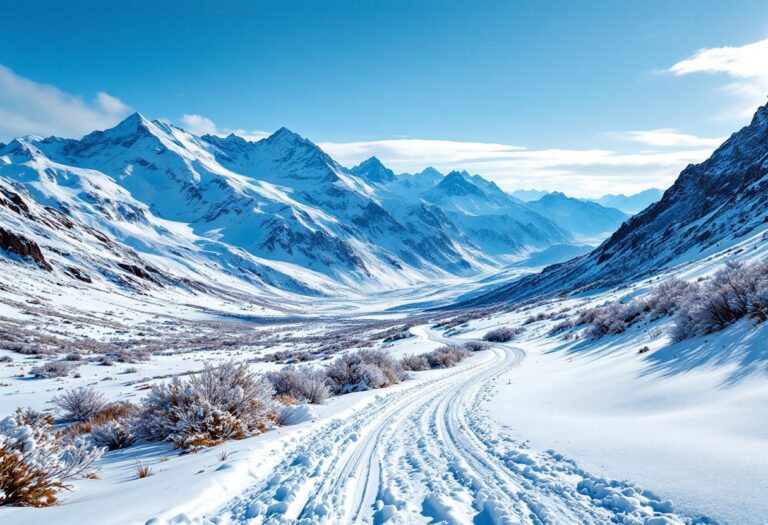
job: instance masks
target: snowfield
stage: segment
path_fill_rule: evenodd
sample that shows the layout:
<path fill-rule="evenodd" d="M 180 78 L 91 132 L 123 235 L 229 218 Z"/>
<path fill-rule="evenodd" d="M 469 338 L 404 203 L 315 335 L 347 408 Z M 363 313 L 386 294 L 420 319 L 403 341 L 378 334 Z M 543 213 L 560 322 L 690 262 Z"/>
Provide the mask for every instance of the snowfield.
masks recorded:
<path fill-rule="evenodd" d="M 529 353 L 517 345 L 496 344 L 489 350 L 478 353 L 457 368 L 413 374 L 411 381 L 386 389 L 342 396 L 307 413 L 312 420 L 221 447 L 233 455 L 220 462 L 214 449 L 181 457 L 165 445 L 147 444 L 105 455 L 101 480 L 83 480 L 61 506 L 44 509 L 1 509 L 0 515 L 14 523 L 80 523 L 82 514 L 100 510 L 97 523 L 207 524 L 252 523 L 614 523 L 643 524 L 714 523 L 676 512 L 672 502 L 633 485 L 589 474 L 554 448 L 534 448 L 506 425 L 532 398 L 516 390 L 511 397 L 509 379 L 525 368 Z M 417 343 L 436 346 L 448 340 L 442 331 L 419 325 L 413 329 Z M 138 458 L 157 472 L 148 478 L 136 480 L 132 471 Z M 402 344 L 413 347 L 413 339 Z"/>
<path fill-rule="evenodd" d="M 462 171 L 395 176 L 374 158 L 349 171 L 308 141 L 283 128 L 262 142 L 190 134 L 167 124 L 134 115 L 112 129 L 79 140 L 21 138 L 0 150 L 0 523 L 73 525 L 396 524 L 492 524 L 759 525 L 768 523 L 768 220 L 768 105 L 703 164 L 689 166 L 658 202 L 627 221 L 594 251 L 573 241 L 604 233 L 608 222 L 624 220 L 620 211 L 591 226 L 582 218 L 597 211 L 558 194 L 543 199 L 559 208 L 559 221 L 580 227 L 570 233 L 485 180 Z M 75 415 L 61 397 L 89 404 Z"/>

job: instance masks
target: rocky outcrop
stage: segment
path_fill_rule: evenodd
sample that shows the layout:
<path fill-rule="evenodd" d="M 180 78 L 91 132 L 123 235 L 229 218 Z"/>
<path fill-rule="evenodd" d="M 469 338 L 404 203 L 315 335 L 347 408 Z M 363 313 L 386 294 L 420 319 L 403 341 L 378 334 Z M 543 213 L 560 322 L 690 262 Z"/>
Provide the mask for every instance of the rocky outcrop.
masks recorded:
<path fill-rule="evenodd" d="M 15 254 L 23 258 L 32 260 L 41 268 L 47 271 L 53 271 L 52 267 L 46 260 L 38 244 L 31 240 L 21 235 L 0 227 L 0 248 L 6 252 Z"/>

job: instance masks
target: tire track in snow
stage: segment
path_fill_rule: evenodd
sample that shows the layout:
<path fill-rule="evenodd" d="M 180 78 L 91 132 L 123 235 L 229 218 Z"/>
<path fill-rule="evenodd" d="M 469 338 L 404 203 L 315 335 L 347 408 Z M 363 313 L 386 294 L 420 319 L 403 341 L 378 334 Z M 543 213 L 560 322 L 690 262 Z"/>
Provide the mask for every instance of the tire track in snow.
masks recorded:
<path fill-rule="evenodd" d="M 384 524 L 452 523 L 459 524 L 587 524 L 622 523 L 638 525 L 705 523 L 672 513 L 671 505 L 652 494 L 624 484 L 595 478 L 552 450 L 542 454 L 531 454 L 526 445 L 491 429 L 491 419 L 481 410 L 482 401 L 491 395 L 498 379 L 524 360 L 525 351 L 508 345 L 497 344 L 489 351 L 476 354 L 469 363 L 446 371 L 439 377 L 377 394 L 373 401 L 345 419 L 335 418 L 288 451 L 271 476 L 262 480 L 220 509 L 216 516 L 197 522 L 216 524 Z M 451 342 L 428 331 L 429 338 L 440 343 Z"/>

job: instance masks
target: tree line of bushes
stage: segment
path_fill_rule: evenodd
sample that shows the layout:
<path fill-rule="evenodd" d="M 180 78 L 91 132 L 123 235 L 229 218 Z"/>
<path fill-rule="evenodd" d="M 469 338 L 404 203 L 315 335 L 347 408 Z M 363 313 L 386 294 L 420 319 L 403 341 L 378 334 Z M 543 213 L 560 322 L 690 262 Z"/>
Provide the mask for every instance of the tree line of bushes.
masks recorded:
<path fill-rule="evenodd" d="M 658 286 L 647 296 L 634 299 L 626 303 L 613 303 L 582 310 L 574 320 L 566 320 L 554 326 L 550 333 L 554 335 L 574 327 L 586 325 L 585 336 L 597 339 L 609 334 L 619 334 L 640 321 L 653 321 L 673 314 L 674 319 L 670 332 L 671 339 L 677 342 L 699 335 L 706 335 L 723 329 L 741 319 L 749 317 L 760 323 L 768 319 L 768 262 L 760 261 L 751 263 L 731 262 L 708 279 L 695 282 L 673 279 L 664 282 Z"/>

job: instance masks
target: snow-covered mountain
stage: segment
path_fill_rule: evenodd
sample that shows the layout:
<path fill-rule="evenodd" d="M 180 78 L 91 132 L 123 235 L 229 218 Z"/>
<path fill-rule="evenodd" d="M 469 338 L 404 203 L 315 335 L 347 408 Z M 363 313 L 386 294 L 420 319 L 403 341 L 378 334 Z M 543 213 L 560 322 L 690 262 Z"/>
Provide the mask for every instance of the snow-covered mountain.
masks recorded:
<path fill-rule="evenodd" d="M 374 157 L 350 170 L 343 167 L 310 141 L 284 128 L 255 143 L 234 135 L 198 137 L 166 122 L 148 120 L 136 113 L 111 129 L 93 132 L 80 139 L 19 137 L 0 149 L 0 182 L 7 205 L 0 208 L 0 225 L 3 229 L 0 260 L 14 265 L 29 259 L 36 266 L 61 277 L 140 287 L 178 286 L 190 279 L 212 289 L 218 286 L 278 295 L 283 291 L 304 294 L 324 294 L 339 286 L 354 290 L 395 288 L 443 277 L 469 275 L 504 265 L 508 256 L 520 256 L 572 241 L 569 233 L 479 176 L 456 172 L 444 176 L 432 168 L 415 175 L 396 175 Z"/>
<path fill-rule="evenodd" d="M 663 191 L 656 188 L 651 188 L 632 195 L 617 194 L 619 195 L 609 194 L 595 200 L 595 202 L 607 207 L 618 209 L 631 215 L 638 213 L 662 198 Z"/>
<path fill-rule="evenodd" d="M 666 191 L 661 200 L 628 220 L 608 239 L 591 253 L 545 269 L 542 273 L 527 277 L 472 299 L 468 304 L 484 304 L 517 300 L 541 294 L 582 288 L 615 285 L 654 274 L 673 265 L 706 258 L 710 254 L 720 252 L 748 236 L 765 236 L 768 228 L 768 104 L 758 109 L 750 124 L 734 134 L 704 162 L 684 169 L 673 186 Z"/>
<path fill-rule="evenodd" d="M 528 202 L 527 206 L 542 215 L 553 221 L 563 229 L 570 232 L 574 237 L 588 239 L 604 237 L 614 231 L 630 216 L 617 209 L 603 206 L 597 203 L 569 197 L 560 192 L 552 192 L 535 201 Z"/>

